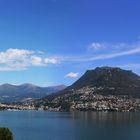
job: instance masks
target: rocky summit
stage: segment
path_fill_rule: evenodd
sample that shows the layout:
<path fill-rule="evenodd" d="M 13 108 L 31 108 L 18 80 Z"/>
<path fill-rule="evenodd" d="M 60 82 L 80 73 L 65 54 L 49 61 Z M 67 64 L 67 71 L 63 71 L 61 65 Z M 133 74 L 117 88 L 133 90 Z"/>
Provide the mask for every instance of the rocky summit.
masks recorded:
<path fill-rule="evenodd" d="M 115 96 L 122 95 L 126 95 L 134 97 L 140 97 L 140 76 L 139 76 L 131 71 L 125 70 L 119 68 L 109 67 L 97 67 L 96 69 L 92 70 L 87 70 L 84 75 L 73 84 L 65 89 L 54 95 L 57 95 L 55 96 L 62 95 L 69 93 L 73 90 L 77 90 L 82 88 L 85 87 L 94 87 L 99 89 L 100 90 L 96 90 L 96 94 L 107 95 L 117 95 Z"/>

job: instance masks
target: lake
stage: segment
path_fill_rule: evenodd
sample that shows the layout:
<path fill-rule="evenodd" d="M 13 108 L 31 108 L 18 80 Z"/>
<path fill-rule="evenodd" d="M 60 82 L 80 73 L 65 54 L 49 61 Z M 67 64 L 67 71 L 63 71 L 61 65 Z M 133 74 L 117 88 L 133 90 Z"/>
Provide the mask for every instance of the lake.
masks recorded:
<path fill-rule="evenodd" d="M 37 111 L 0 111 L 0 127 L 7 127 L 11 129 L 14 135 L 14 140 L 140 140 L 140 113 L 117 113 L 109 112 L 111 113 L 101 112 L 59 112 Z"/>

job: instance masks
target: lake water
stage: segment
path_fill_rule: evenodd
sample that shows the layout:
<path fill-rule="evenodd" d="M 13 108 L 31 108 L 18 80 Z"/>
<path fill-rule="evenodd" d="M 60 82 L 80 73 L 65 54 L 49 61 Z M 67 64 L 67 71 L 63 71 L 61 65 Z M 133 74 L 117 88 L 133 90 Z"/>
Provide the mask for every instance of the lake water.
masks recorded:
<path fill-rule="evenodd" d="M 14 135 L 14 140 L 140 140 L 140 113 L 114 113 L 92 112 L 72 112 L 74 113 L 58 112 L 36 111 L 1 111 L 0 114 L 0 127 L 7 127 L 11 129 Z"/>

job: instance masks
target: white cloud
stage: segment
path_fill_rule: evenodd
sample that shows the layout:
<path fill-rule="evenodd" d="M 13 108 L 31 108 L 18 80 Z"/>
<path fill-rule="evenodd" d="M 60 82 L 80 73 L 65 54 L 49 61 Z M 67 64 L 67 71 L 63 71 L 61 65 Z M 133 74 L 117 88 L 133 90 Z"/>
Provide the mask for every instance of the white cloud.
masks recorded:
<path fill-rule="evenodd" d="M 105 48 L 105 45 L 103 43 L 99 43 L 95 42 L 91 44 L 87 47 L 89 48 L 87 49 L 98 50 Z"/>
<path fill-rule="evenodd" d="M 110 54 L 106 54 L 100 55 L 93 57 L 85 59 L 83 60 L 88 61 L 99 60 L 104 59 L 108 59 L 122 56 L 130 55 L 138 53 L 140 53 L 140 46 L 139 48 L 135 48 L 130 50 L 119 52 Z"/>
<path fill-rule="evenodd" d="M 92 43 L 88 46 L 89 51 L 90 50 L 98 51 L 96 50 L 101 51 L 110 51 L 108 52 L 113 51 L 115 51 L 128 49 L 132 48 L 136 45 L 140 44 L 139 42 L 138 42 L 134 44 L 126 44 L 125 42 L 115 43 L 101 42 L 102 43 L 96 42 L 94 42 Z"/>
<path fill-rule="evenodd" d="M 31 56 L 31 59 L 32 65 L 40 66 L 43 65 L 42 60 L 42 58 L 37 56 Z"/>
<path fill-rule="evenodd" d="M 40 54 L 45 54 L 45 52 L 39 50 L 39 51 L 36 52 Z"/>
<path fill-rule="evenodd" d="M 45 64 L 56 64 L 60 63 L 60 60 L 57 58 L 45 58 L 44 61 Z"/>
<path fill-rule="evenodd" d="M 4 52 L 0 52 L 0 71 L 14 71 L 25 70 L 29 68 L 30 67 L 47 66 L 49 65 L 47 64 L 53 64 L 53 65 L 58 63 L 59 62 L 54 59 L 56 58 L 44 58 L 43 53 L 42 55 L 39 53 L 31 50 L 19 49 L 15 49 L 11 48 L 9 49 Z"/>
<path fill-rule="evenodd" d="M 69 72 L 71 73 L 69 73 L 64 77 L 74 78 L 78 77 L 79 73 Z"/>
<path fill-rule="evenodd" d="M 98 60 L 110 59 L 118 57 L 131 55 L 135 54 L 140 53 L 140 44 L 139 47 L 138 47 L 128 50 L 116 52 L 104 54 L 99 54 L 92 56 L 88 56 L 88 55 L 84 57 L 83 56 L 73 57 L 70 58 L 70 57 L 67 59 L 64 60 L 66 61 L 81 62 L 86 62 Z"/>
<path fill-rule="evenodd" d="M 23 60 L 30 55 L 34 53 L 33 51 L 26 50 L 20 49 L 22 50 L 18 49 L 13 49 L 11 48 L 9 49 L 4 52 L 0 52 L 0 63 L 10 62 L 16 60 Z"/>
<path fill-rule="evenodd" d="M 49 65 L 56 65 L 60 63 L 60 62 L 64 62 L 61 64 L 67 64 L 75 62 L 78 63 L 86 62 L 90 62 L 98 60 L 110 59 L 119 57 L 132 55 L 140 53 L 140 42 L 137 42 L 132 44 L 120 43 L 113 44 L 105 43 L 94 43 L 91 45 L 94 49 L 105 48 L 104 51 L 99 52 L 92 54 L 94 53 L 88 53 L 83 55 L 69 56 L 63 57 L 65 56 L 53 57 L 46 57 L 46 56 L 45 52 L 35 51 L 32 50 L 18 49 L 9 48 L 8 50 L 1 52 L 0 53 L 0 71 L 9 71 L 26 70 L 30 68 L 31 67 L 45 67 Z M 74 73 L 72 72 L 66 75 L 68 76 L 65 77 L 77 77 L 78 75 L 78 73 Z M 115 48 L 115 52 L 114 49 L 111 48 Z M 103 52 L 105 53 L 100 53 Z"/>

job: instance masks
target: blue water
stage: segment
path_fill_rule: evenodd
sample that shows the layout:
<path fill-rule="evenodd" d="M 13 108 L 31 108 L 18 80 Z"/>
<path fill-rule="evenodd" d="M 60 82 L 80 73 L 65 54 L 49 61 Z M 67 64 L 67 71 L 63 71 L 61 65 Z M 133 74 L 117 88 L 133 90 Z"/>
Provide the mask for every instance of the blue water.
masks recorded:
<path fill-rule="evenodd" d="M 14 135 L 14 140 L 140 140 L 140 113 L 118 113 L 86 112 L 72 112 L 74 113 L 58 112 L 36 111 L 1 111 L 0 114 L 0 127 L 6 127 L 10 128 Z"/>

